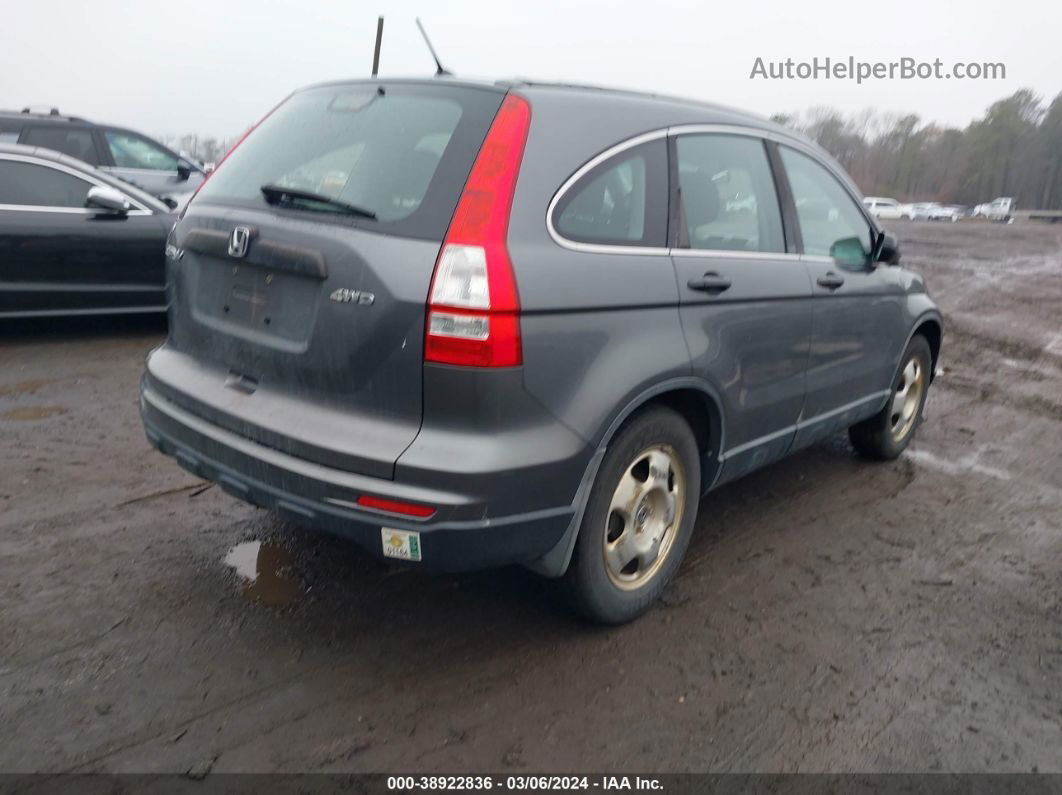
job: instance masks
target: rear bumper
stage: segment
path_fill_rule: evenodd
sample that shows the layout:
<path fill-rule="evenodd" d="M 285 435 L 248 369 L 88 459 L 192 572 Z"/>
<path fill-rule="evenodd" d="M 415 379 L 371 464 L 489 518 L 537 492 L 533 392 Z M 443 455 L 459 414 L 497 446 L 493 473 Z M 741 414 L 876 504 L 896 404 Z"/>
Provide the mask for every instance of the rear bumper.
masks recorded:
<path fill-rule="evenodd" d="M 421 561 L 413 565 L 434 570 L 461 571 L 515 563 L 532 563 L 566 541 L 576 516 L 578 501 L 558 507 L 495 517 L 492 507 L 506 503 L 506 495 L 484 500 L 479 483 L 469 485 L 477 490 L 475 498 L 457 491 L 445 491 L 347 472 L 298 458 L 225 430 L 181 408 L 161 394 L 145 379 L 141 384 L 141 411 L 147 438 L 156 449 L 175 458 L 181 466 L 200 477 L 217 483 L 227 492 L 247 502 L 274 510 L 296 523 L 346 536 L 377 557 L 383 557 L 383 527 L 420 533 Z M 417 521 L 360 508 L 355 501 L 362 493 L 441 507 L 436 516 Z M 481 503 L 480 519 L 449 519 L 455 512 L 467 515 L 473 503 Z"/>

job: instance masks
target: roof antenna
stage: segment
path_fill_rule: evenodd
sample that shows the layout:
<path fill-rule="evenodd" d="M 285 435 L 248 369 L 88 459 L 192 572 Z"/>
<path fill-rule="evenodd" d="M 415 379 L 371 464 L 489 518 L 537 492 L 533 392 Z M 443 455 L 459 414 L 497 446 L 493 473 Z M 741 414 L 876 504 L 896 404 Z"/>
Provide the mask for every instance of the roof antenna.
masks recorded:
<path fill-rule="evenodd" d="M 416 23 L 435 62 L 437 69 L 435 76 L 452 76 L 452 73 L 444 68 L 441 63 L 418 16 Z"/>
<path fill-rule="evenodd" d="M 379 63 L 384 23 L 384 16 L 379 16 L 378 21 L 371 77 L 375 77 L 378 75 Z"/>

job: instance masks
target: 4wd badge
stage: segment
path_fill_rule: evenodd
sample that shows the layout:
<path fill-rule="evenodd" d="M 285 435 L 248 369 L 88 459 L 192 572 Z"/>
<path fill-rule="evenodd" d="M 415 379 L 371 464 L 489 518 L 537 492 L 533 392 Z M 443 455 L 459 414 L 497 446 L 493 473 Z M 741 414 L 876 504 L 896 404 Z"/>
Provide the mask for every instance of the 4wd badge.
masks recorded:
<path fill-rule="evenodd" d="M 361 305 L 373 305 L 376 296 L 372 293 L 346 288 L 338 288 L 330 294 L 330 300 L 339 303 L 349 303 L 354 302 Z"/>

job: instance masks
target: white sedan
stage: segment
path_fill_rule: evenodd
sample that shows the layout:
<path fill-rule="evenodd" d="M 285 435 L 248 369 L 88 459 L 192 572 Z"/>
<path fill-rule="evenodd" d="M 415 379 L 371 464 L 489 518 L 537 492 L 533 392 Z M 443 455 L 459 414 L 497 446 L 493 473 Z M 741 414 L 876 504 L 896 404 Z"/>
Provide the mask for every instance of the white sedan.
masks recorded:
<path fill-rule="evenodd" d="M 904 219 L 915 220 L 921 220 L 930 218 L 930 213 L 937 205 L 934 203 L 926 203 L 914 203 L 901 205 L 900 210 L 900 217 Z"/>
<path fill-rule="evenodd" d="M 962 207 L 951 205 L 935 205 L 929 209 L 927 217 L 931 220 L 940 220 L 944 221 L 957 222 L 964 212 Z"/>
<path fill-rule="evenodd" d="M 872 215 L 879 219 L 890 220 L 901 218 L 901 206 L 898 201 L 890 198 L 878 197 L 865 197 L 863 201 L 864 205 Z"/>

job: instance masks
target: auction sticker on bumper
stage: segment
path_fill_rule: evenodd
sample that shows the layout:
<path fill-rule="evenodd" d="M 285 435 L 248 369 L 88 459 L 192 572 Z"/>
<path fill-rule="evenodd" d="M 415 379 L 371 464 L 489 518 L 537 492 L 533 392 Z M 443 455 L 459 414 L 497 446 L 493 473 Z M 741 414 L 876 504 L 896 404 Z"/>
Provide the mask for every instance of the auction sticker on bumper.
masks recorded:
<path fill-rule="evenodd" d="M 395 558 L 415 562 L 421 561 L 420 533 L 413 531 L 406 531 L 381 527 L 383 553 L 385 557 Z"/>

